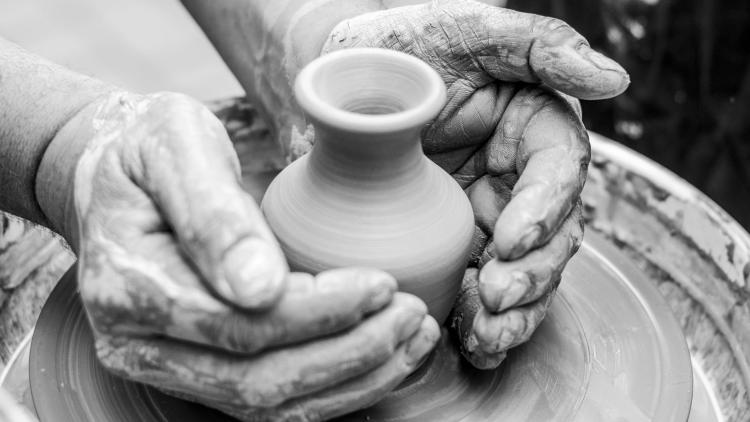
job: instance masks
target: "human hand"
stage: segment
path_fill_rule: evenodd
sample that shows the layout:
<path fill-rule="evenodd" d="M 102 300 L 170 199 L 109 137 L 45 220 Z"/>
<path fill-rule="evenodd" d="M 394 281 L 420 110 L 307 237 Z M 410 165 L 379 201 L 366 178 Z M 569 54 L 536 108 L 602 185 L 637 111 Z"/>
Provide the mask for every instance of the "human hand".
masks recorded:
<path fill-rule="evenodd" d="M 437 0 L 430 3 L 368 13 L 344 21 L 334 28 L 322 53 L 350 47 L 382 47 L 407 52 L 427 62 L 443 77 L 448 89 L 448 102 L 440 114 L 423 132 L 425 153 L 457 179 L 471 200 L 477 225 L 473 253 L 450 321 L 460 338 L 463 355 L 477 368 L 494 368 L 502 362 L 508 349 L 527 341 L 544 317 L 566 263 L 577 250 L 584 234 L 579 196 L 585 181 L 590 152 L 588 137 L 580 118 L 578 99 L 605 99 L 623 92 L 630 82 L 626 73 L 618 64 L 592 50 L 584 38 L 559 20 L 494 7 L 471 0 Z"/>
<path fill-rule="evenodd" d="M 97 355 L 105 367 L 120 375 L 221 410 L 244 420 L 326 419 L 376 402 L 410 373 L 431 350 L 439 337 L 439 326 L 426 312 L 426 306 L 414 296 L 396 292 L 396 281 L 381 271 L 366 269 L 337 269 L 316 275 L 289 272 L 284 258 L 254 201 L 240 187 L 239 162 L 222 124 L 200 103 L 178 94 L 132 95 L 115 92 L 81 112 L 59 132 L 50 148 L 61 149 L 83 139 L 85 144 L 75 172 L 73 222 L 59 225 L 79 227 L 70 236 L 79 249 L 78 278 L 80 294 L 95 335 Z"/>

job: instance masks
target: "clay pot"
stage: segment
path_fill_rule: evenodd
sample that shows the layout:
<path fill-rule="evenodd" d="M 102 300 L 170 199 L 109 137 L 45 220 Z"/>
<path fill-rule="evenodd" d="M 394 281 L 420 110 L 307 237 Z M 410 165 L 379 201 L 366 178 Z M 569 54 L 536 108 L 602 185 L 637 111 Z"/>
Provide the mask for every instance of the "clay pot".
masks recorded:
<path fill-rule="evenodd" d="M 305 67 L 296 79 L 295 96 L 315 129 L 315 142 L 311 152 L 286 167 L 271 184 L 262 202 L 262 208 L 269 224 L 276 235 L 293 270 L 313 273 L 342 266 L 364 266 L 384 269 L 398 280 L 400 290 L 416 294 L 427 303 L 431 314 L 441 323 L 447 317 L 461 283 L 474 231 L 473 213 L 468 198 L 452 177 L 423 155 L 420 139 L 420 131 L 443 107 L 446 97 L 445 86 L 438 74 L 424 62 L 406 54 L 383 49 L 349 49 L 325 55 Z"/>

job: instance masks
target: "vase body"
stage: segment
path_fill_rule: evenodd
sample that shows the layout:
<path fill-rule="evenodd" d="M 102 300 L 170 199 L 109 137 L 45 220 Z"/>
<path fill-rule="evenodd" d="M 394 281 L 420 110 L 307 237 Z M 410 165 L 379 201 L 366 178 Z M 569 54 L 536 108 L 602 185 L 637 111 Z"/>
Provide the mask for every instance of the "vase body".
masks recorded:
<path fill-rule="evenodd" d="M 311 71 L 303 70 L 295 86 L 297 98 L 315 128 L 315 143 L 311 151 L 285 168 L 269 186 L 262 203 L 262 209 L 284 252 L 292 270 L 314 273 L 333 268 L 349 266 L 375 267 L 388 272 L 398 280 L 399 290 L 415 294 L 426 302 L 432 315 L 440 322 L 447 317 L 461 283 L 474 233 L 473 213 L 468 198 L 453 178 L 423 155 L 419 131 L 442 107 L 445 95 L 442 81 L 428 66 L 405 54 L 385 50 L 353 49 L 324 56 L 325 64 Z M 331 117 L 330 108 L 344 113 Z M 402 116 L 411 111 L 413 116 Z"/>

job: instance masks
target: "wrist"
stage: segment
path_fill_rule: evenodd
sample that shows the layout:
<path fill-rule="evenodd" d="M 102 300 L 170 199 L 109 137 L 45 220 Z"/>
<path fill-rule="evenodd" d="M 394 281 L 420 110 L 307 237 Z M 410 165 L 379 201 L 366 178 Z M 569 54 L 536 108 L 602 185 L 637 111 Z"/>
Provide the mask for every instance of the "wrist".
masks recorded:
<path fill-rule="evenodd" d="M 49 228 L 62 236 L 74 251 L 78 252 L 78 225 L 74 202 L 75 194 L 75 175 L 77 166 L 90 141 L 95 135 L 96 129 L 94 125 L 94 120 L 101 101 L 111 96 L 114 90 L 108 89 L 94 93 L 90 93 L 88 98 L 81 102 L 81 107 L 56 132 L 49 143 L 40 161 L 35 180 L 35 195 L 40 208 L 48 222 Z"/>
<path fill-rule="evenodd" d="M 379 0 L 227 0 L 220 2 L 210 2 L 199 0 L 181 0 L 211 41 L 228 66 L 244 88 L 248 97 L 256 102 L 266 121 L 270 123 L 287 157 L 296 156 L 292 153 L 291 140 L 294 132 L 305 132 L 306 125 L 301 111 L 293 100 L 292 83 L 301 68 L 318 56 L 332 29 L 342 21 L 355 16 L 384 9 L 392 5 Z"/>

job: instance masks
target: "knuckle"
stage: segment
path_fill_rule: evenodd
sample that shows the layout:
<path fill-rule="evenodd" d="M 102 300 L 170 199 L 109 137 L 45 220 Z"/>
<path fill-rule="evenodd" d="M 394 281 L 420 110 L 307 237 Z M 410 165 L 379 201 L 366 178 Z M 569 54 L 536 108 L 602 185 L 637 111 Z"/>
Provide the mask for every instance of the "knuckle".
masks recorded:
<path fill-rule="evenodd" d="M 236 353 L 249 354 L 254 353 L 263 348 L 271 336 L 269 330 L 258 325 L 248 330 L 248 321 L 242 315 L 224 312 L 217 314 L 207 314 L 202 318 L 194 322 L 194 330 L 197 335 L 196 341 L 214 345 Z M 276 337 L 282 341 L 287 337 L 288 328 L 278 323 L 275 331 Z"/>
<path fill-rule="evenodd" d="M 151 134 L 162 135 L 149 137 L 157 145 L 162 145 L 174 148 L 184 148 L 195 141 L 195 137 L 187 136 L 174 136 L 194 132 L 203 132 L 207 131 L 227 134 L 221 122 L 208 108 L 197 100 L 185 94 L 172 92 L 158 92 L 144 96 L 145 107 L 143 113 L 144 119 L 139 119 L 138 124 L 146 124 L 146 128 Z M 133 137 L 139 140 L 143 137 Z"/>
<path fill-rule="evenodd" d="M 545 16 L 537 16 L 534 22 L 535 27 L 535 31 L 540 32 L 543 34 L 547 34 L 559 30 L 559 29 L 568 27 L 568 24 L 562 20 L 557 18 Z"/>
<path fill-rule="evenodd" d="M 534 21 L 534 32 L 540 33 L 540 38 L 544 40 L 544 45 L 553 47 L 569 43 L 571 40 L 577 47 L 581 45 L 588 45 L 587 41 L 574 30 L 571 26 L 561 19 L 549 17 L 540 17 Z"/>

